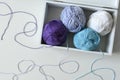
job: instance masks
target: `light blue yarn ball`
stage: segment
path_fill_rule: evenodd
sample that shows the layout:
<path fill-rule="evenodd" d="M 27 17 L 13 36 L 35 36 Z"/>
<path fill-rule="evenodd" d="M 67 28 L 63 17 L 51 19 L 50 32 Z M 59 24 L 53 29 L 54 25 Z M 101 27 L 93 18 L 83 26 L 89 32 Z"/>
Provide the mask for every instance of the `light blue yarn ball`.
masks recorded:
<path fill-rule="evenodd" d="M 79 49 L 84 50 L 90 51 L 95 50 L 97 49 L 100 43 L 100 37 L 98 33 L 89 28 L 87 28 L 75 34 L 73 40 L 74 46 Z"/>
<path fill-rule="evenodd" d="M 78 32 L 83 28 L 84 28 L 86 21 L 86 19 L 83 9 L 77 6 L 67 6 L 69 7 L 65 7 L 62 11 L 60 17 L 61 20 L 67 29 L 71 32 Z"/>

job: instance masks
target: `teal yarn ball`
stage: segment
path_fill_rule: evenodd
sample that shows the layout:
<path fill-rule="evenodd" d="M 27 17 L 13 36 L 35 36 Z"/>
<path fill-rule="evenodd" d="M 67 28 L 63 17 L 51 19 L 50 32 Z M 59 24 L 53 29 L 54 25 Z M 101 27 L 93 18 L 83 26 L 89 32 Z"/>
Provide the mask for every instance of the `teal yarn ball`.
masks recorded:
<path fill-rule="evenodd" d="M 86 17 L 84 13 L 83 9 L 77 6 L 68 6 L 64 8 L 61 13 L 60 18 L 63 23 L 65 26 L 69 31 L 69 32 L 73 32 L 73 33 L 81 31 L 84 27 L 86 22 Z"/>
<path fill-rule="evenodd" d="M 98 33 L 89 28 L 87 28 L 75 34 L 73 40 L 74 46 L 79 49 L 84 50 L 90 51 L 95 50 L 97 49 L 100 43 L 100 37 Z"/>

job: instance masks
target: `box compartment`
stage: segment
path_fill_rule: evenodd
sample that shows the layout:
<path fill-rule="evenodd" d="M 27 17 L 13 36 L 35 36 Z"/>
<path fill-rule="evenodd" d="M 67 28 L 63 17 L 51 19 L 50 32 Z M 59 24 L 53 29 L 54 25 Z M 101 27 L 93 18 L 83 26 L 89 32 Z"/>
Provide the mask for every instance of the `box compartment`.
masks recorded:
<path fill-rule="evenodd" d="M 112 54 L 113 47 L 114 41 L 115 31 L 117 19 L 117 11 L 116 9 L 112 9 L 106 8 L 97 7 L 82 5 L 72 4 L 68 3 L 56 2 L 50 1 L 46 1 L 45 10 L 44 21 L 42 29 L 43 29 L 45 24 L 49 22 L 50 20 L 59 19 L 60 19 L 60 16 L 61 12 L 64 8 L 64 7 L 72 5 L 74 6 L 78 6 L 82 8 L 84 11 L 88 21 L 89 16 L 94 12 L 98 10 L 105 10 L 107 11 L 113 16 L 114 22 L 112 30 L 109 34 L 103 37 L 101 35 L 101 42 L 98 50 L 94 51 L 84 51 L 86 52 L 95 53 L 100 53 L 100 51 L 101 51 L 108 55 Z M 54 46 L 58 48 L 63 48 L 63 49 L 67 47 L 69 47 L 71 50 L 80 51 L 84 52 L 83 50 L 76 49 L 73 44 L 73 39 L 74 33 L 70 33 L 69 31 L 68 35 L 66 43 L 65 43 L 61 46 Z M 41 44 L 46 45 L 42 38 L 41 37 L 42 41 L 41 39 Z"/>

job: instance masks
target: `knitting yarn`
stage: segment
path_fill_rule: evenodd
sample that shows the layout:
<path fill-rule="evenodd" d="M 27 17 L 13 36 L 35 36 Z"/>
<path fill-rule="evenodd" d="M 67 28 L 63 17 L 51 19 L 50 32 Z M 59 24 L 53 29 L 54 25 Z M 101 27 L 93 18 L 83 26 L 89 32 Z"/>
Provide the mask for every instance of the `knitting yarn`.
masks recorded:
<path fill-rule="evenodd" d="M 96 48 L 98 48 L 100 41 L 100 37 L 98 33 L 89 28 L 87 28 L 75 34 L 73 40 L 74 46 L 79 49 L 84 50 L 91 51 L 92 50 L 96 50 Z"/>
<path fill-rule="evenodd" d="M 45 25 L 43 32 L 43 39 L 46 44 L 55 46 L 60 45 L 61 45 L 66 41 L 67 33 L 68 32 L 66 28 L 64 27 L 63 23 L 59 20 L 53 20 L 49 22 Z"/>
<path fill-rule="evenodd" d="M 67 6 L 69 7 L 65 7 L 62 11 L 60 17 L 61 20 L 67 29 L 71 32 L 77 32 L 81 30 L 83 28 L 84 28 L 86 22 L 86 18 L 83 10 L 81 10 L 83 9 L 77 6 Z"/>
<path fill-rule="evenodd" d="M 97 32 L 101 35 L 103 36 L 108 34 L 108 32 L 109 34 L 112 28 L 113 22 L 113 20 L 111 14 L 106 11 L 98 11 L 94 13 L 90 16 L 90 17 L 88 21 L 87 26 L 91 28 Z"/>

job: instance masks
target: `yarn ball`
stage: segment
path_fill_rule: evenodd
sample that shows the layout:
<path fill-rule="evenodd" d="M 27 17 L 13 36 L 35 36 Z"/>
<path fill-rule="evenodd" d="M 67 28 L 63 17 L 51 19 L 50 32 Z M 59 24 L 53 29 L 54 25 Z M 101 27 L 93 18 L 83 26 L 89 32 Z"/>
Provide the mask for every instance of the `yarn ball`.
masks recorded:
<path fill-rule="evenodd" d="M 64 8 L 61 13 L 60 18 L 63 23 L 67 29 L 71 32 L 77 32 L 81 30 L 83 28 L 84 28 L 86 21 L 86 19 L 83 9 L 77 6 L 68 6 Z"/>
<path fill-rule="evenodd" d="M 111 14 L 106 11 L 98 11 L 94 13 L 90 16 L 90 17 L 88 21 L 87 26 L 91 28 L 97 32 L 101 35 L 104 36 L 108 34 L 108 32 L 109 34 L 112 29 L 113 23 L 113 19 L 111 15 Z"/>
<path fill-rule="evenodd" d="M 60 45 L 62 45 L 66 40 L 67 36 L 67 32 L 68 32 L 66 28 L 65 28 L 63 23 L 59 20 L 53 20 L 49 22 L 45 25 L 43 32 L 43 39 L 46 44 L 55 46 Z"/>
<path fill-rule="evenodd" d="M 79 49 L 84 50 L 90 51 L 95 50 L 97 49 L 100 43 L 100 37 L 98 33 L 89 28 L 87 28 L 75 34 L 73 40 L 74 46 Z"/>

